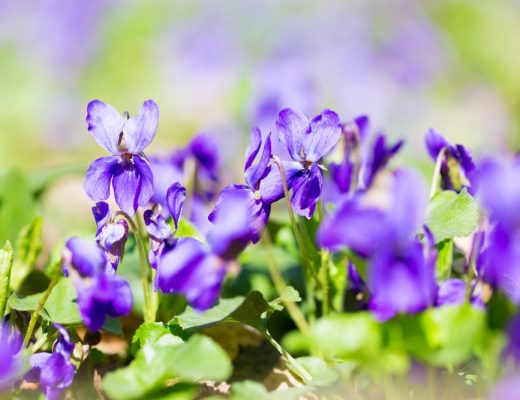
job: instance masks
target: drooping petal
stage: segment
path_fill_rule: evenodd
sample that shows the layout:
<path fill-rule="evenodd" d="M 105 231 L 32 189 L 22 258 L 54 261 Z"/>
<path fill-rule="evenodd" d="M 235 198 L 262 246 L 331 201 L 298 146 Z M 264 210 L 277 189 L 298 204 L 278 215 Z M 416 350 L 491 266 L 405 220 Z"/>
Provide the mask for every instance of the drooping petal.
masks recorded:
<path fill-rule="evenodd" d="M 260 191 L 262 200 L 267 204 L 270 204 L 279 200 L 284 197 L 284 193 L 282 179 L 279 168 L 277 164 L 273 164 L 267 168 L 265 177 L 260 181 Z M 282 161 L 282 165 L 284 169 L 287 181 L 287 185 L 289 190 L 292 188 L 295 178 L 299 175 L 303 174 L 304 172 L 300 163 L 298 162 L 288 162 Z"/>
<path fill-rule="evenodd" d="M 252 164 L 257 155 L 260 150 L 261 144 L 261 134 L 260 130 L 256 127 L 251 130 L 249 143 L 246 150 L 245 159 L 245 163 L 244 172 L 246 172 Z"/>
<path fill-rule="evenodd" d="M 264 178 L 267 173 L 267 169 L 272 155 L 271 134 L 269 134 L 266 139 L 262 153 L 258 164 L 249 167 L 245 172 L 245 182 L 253 189 L 258 189 L 260 181 Z"/>
<path fill-rule="evenodd" d="M 433 129 L 430 128 L 425 136 L 425 145 L 431 158 L 435 161 L 437 159 L 438 155 L 443 148 L 447 149 L 451 152 L 452 147 L 449 143 L 443 136 Z"/>
<path fill-rule="evenodd" d="M 283 109 L 285 110 L 280 111 L 278 119 L 276 122 L 276 129 L 281 143 L 288 152 L 293 160 L 298 161 L 304 161 L 303 154 L 303 144 L 305 139 L 305 135 L 310 132 L 311 128 L 305 115 L 299 111 L 289 108 Z"/>
<path fill-rule="evenodd" d="M 90 198 L 94 201 L 107 200 L 110 196 L 110 183 L 118 164 L 119 157 L 116 156 L 112 157 L 105 157 L 97 159 L 91 164 L 87 171 L 83 185 L 85 191 Z"/>
<path fill-rule="evenodd" d="M 119 276 L 114 276 L 110 278 L 110 289 L 112 296 L 112 301 L 108 303 L 107 314 L 113 317 L 119 317 L 127 315 L 131 312 L 132 308 L 133 300 L 132 292 L 128 282 Z"/>
<path fill-rule="evenodd" d="M 127 120 L 123 127 L 124 139 L 124 143 L 128 152 L 134 154 L 140 154 L 152 141 L 158 128 L 159 109 L 156 103 L 152 100 L 147 100 L 142 105 L 137 115 L 132 117 Z"/>
<path fill-rule="evenodd" d="M 319 167 L 313 163 L 308 174 L 299 176 L 295 180 L 293 186 L 293 193 L 291 197 L 291 203 L 295 213 L 304 216 L 309 219 L 313 216 L 316 205 L 320 197 L 323 185 L 323 174 Z"/>
<path fill-rule="evenodd" d="M 100 229 L 107 223 L 110 217 L 110 209 L 108 203 L 104 202 L 105 201 L 101 201 L 96 203 L 96 204 L 92 209 L 92 213 L 94 217 L 98 231 L 99 234 Z"/>
<path fill-rule="evenodd" d="M 93 277 L 105 268 L 107 261 L 105 254 L 101 248 L 95 244 L 83 239 L 77 237 L 73 237 L 66 242 L 62 257 L 63 259 L 63 267 L 65 275 L 68 276 L 70 267 L 74 269 L 83 277 Z"/>
<path fill-rule="evenodd" d="M 166 202 L 168 210 L 174 221 L 176 229 L 178 228 L 178 224 L 186 197 L 186 190 L 178 181 L 169 187 L 166 196 Z"/>
<path fill-rule="evenodd" d="M 306 161 L 316 162 L 329 153 L 339 141 L 342 131 L 340 118 L 336 113 L 327 109 L 320 114 L 313 118 L 310 122 L 311 130 L 304 135 L 303 147 Z"/>
<path fill-rule="evenodd" d="M 119 154 L 118 145 L 119 139 L 123 126 L 124 120 L 120 113 L 113 107 L 98 100 L 92 100 L 87 107 L 87 115 L 86 119 L 89 132 L 99 145 L 113 155 Z"/>

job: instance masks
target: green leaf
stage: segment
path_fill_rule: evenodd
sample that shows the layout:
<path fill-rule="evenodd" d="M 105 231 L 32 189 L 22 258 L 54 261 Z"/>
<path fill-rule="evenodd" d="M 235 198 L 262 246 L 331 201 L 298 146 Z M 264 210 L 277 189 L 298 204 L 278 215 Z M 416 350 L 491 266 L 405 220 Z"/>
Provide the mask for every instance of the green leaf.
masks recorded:
<path fill-rule="evenodd" d="M 382 346 L 382 342 L 380 326 L 368 312 L 360 312 L 353 314 L 337 314 L 328 316 L 320 319 L 312 329 L 311 336 L 315 344 L 327 354 L 332 357 L 347 360 L 371 360 L 379 354 Z"/>
<path fill-rule="evenodd" d="M 225 380 L 230 376 L 232 369 L 231 363 L 224 350 L 209 338 L 201 335 L 194 335 L 185 343 L 162 345 L 158 343 L 145 345 L 137 355 L 136 359 L 127 367 L 108 374 L 103 378 L 103 387 L 109 397 L 116 400 L 122 399 L 154 398 L 148 394 L 162 390 L 170 380 L 178 379 L 184 382 L 197 382 L 203 380 Z"/>
<path fill-rule="evenodd" d="M 428 208 L 427 214 L 426 223 L 434 236 L 436 243 L 440 242 L 446 239 L 456 237 L 464 237 L 469 235 L 476 229 L 479 218 L 479 211 L 476 203 L 465 188 L 458 194 L 453 191 L 444 191 L 440 192 L 434 196 Z"/>
<path fill-rule="evenodd" d="M 13 170 L 8 173 L 4 178 L 2 182 L 2 188 L 0 188 L 1 203 L 0 212 L 0 240 L 10 240 L 16 247 L 16 242 L 19 231 L 25 226 L 29 224 L 34 216 L 35 210 L 35 203 L 26 176 L 19 171 Z"/>
<path fill-rule="evenodd" d="M 403 330 L 405 334 L 404 342 L 411 354 L 435 366 L 456 366 L 468 361 L 472 356 L 481 336 L 485 332 L 486 318 L 486 313 L 467 304 L 460 306 L 448 306 L 430 309 L 419 315 L 405 318 Z"/>
<path fill-rule="evenodd" d="M 284 290 L 280 297 L 268 303 L 270 306 L 278 311 L 283 311 L 283 302 L 299 302 L 302 300 L 298 292 L 295 288 L 291 286 L 287 286 Z"/>
<path fill-rule="evenodd" d="M 439 281 L 443 281 L 450 278 L 453 261 L 453 239 L 446 239 L 436 245 L 438 252 L 436 263 L 436 276 Z"/>
<path fill-rule="evenodd" d="M 178 237 L 190 237 L 198 240 L 203 242 L 205 241 L 204 236 L 201 235 L 198 231 L 196 227 L 189 221 L 183 218 L 182 217 L 179 221 L 177 231 L 175 232 L 175 236 Z"/>
<path fill-rule="evenodd" d="M 168 327 L 162 323 L 156 322 L 154 323 L 145 323 L 141 324 L 134 334 L 131 344 L 131 348 L 132 354 L 136 354 L 139 349 L 147 345 L 152 345 L 158 342 L 162 337 L 166 335 L 171 336 L 178 339 L 177 343 L 181 343 L 182 339 L 172 335 Z"/>
<path fill-rule="evenodd" d="M 37 216 L 30 225 L 25 226 L 20 232 L 18 237 L 14 263 L 13 267 L 11 283 L 11 288 L 14 290 L 18 289 L 20 285 L 27 276 L 32 270 L 37 259 L 42 249 L 43 245 L 42 240 L 43 220 L 41 216 Z"/>
<path fill-rule="evenodd" d="M 4 318 L 7 302 L 9 295 L 9 286 L 11 274 L 12 265 L 13 261 L 13 251 L 11 245 L 9 241 L 7 241 L 3 249 L 0 249 L 0 319 Z"/>
<path fill-rule="evenodd" d="M 265 299 L 260 292 L 253 291 L 246 297 L 238 297 L 230 299 L 223 299 L 214 307 L 202 313 L 188 307 L 185 312 L 174 318 L 174 321 L 182 328 L 187 330 L 204 328 L 220 322 L 229 321 L 240 322 L 249 325 L 263 332 L 266 329 L 264 324 L 266 317 L 276 310 Z"/>

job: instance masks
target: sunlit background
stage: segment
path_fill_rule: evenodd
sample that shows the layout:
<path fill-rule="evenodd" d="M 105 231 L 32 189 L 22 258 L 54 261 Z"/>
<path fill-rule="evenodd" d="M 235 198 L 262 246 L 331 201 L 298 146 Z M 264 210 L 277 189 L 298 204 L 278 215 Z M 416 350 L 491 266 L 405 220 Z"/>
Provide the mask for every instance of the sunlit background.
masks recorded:
<path fill-rule="evenodd" d="M 250 128 L 255 125 L 267 132 L 272 129 L 278 110 L 288 106 L 298 108 L 311 117 L 325 108 L 336 110 L 345 121 L 367 113 L 376 128 L 381 128 L 393 138 L 405 137 L 408 142 L 401 160 L 419 165 L 428 163 L 422 142 L 425 131 L 433 126 L 453 142 L 464 142 L 479 155 L 508 148 L 514 151 L 520 142 L 520 1 L 433 0 L 283 1 L 270 0 L 184 1 L 121 1 L 0 0 L 0 174 L 14 167 L 28 172 L 61 165 L 84 165 L 105 154 L 88 135 L 85 122 L 86 104 L 95 97 L 135 114 L 144 100 L 152 97 L 159 105 L 161 112 L 158 134 L 148 153 L 165 153 L 186 142 L 193 133 L 206 132 L 214 135 L 221 148 L 226 183 L 240 178 L 243 151 Z M 81 177 L 50 193 L 48 203 L 57 204 L 60 211 L 50 215 L 72 222 L 77 208 L 83 212 L 91 204 L 81 190 Z M 76 197 L 74 204 L 64 200 Z"/>

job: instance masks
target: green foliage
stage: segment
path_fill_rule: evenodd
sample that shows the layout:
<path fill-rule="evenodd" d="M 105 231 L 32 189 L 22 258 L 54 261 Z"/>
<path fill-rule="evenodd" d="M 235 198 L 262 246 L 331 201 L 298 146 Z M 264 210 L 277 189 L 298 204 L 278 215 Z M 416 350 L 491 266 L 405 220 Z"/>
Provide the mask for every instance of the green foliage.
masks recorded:
<path fill-rule="evenodd" d="M 198 231 L 196 227 L 188 220 L 184 218 L 181 218 L 178 223 L 178 227 L 176 233 L 175 233 L 177 237 L 190 237 L 198 240 L 203 242 L 205 241 L 204 236 L 201 235 Z"/>
<path fill-rule="evenodd" d="M 13 260 L 13 252 L 12 247 L 9 241 L 7 241 L 3 249 L 0 249 L 0 319 L 3 319 L 5 312 L 8 298 L 9 294 L 9 285 Z"/>
<path fill-rule="evenodd" d="M 12 272 L 11 285 L 12 290 L 16 290 L 27 276 L 33 269 L 36 261 L 43 247 L 42 239 L 43 221 L 42 217 L 38 216 L 32 221 L 32 223 L 22 228 L 18 237 L 15 255 L 15 260 Z"/>
<path fill-rule="evenodd" d="M 440 192 L 434 196 L 429 206 L 427 213 L 426 223 L 434 236 L 436 244 L 448 238 L 469 236 L 477 226 L 479 217 L 479 213 L 477 205 L 469 193 L 465 189 L 458 194 L 453 191 L 444 191 Z"/>
<path fill-rule="evenodd" d="M 485 330 L 486 318 L 486 313 L 467 304 L 460 306 L 446 306 L 439 308 L 432 308 L 417 316 L 403 317 L 403 329 L 404 335 L 403 342 L 412 355 L 435 366 L 456 366 L 469 360 Z"/>
<path fill-rule="evenodd" d="M 27 178 L 19 171 L 13 170 L 4 176 L 0 190 L 1 203 L 0 204 L 0 241 L 10 240 L 15 246 L 18 234 L 23 227 L 31 223 L 36 209 L 35 202 Z"/>
<path fill-rule="evenodd" d="M 453 239 L 446 239 L 436 245 L 437 250 L 438 254 L 436 261 L 436 278 L 441 281 L 443 281 L 450 278 L 453 261 Z"/>
<path fill-rule="evenodd" d="M 232 369 L 231 362 L 223 350 L 209 338 L 201 335 L 194 335 L 187 342 L 173 343 L 176 339 L 169 341 L 158 340 L 154 343 L 147 343 L 139 352 L 136 358 L 129 366 L 107 374 L 103 380 L 103 387 L 109 397 L 115 400 L 124 399 L 156 398 L 157 393 L 163 391 L 168 382 L 175 380 L 179 380 L 186 383 L 192 383 L 204 380 L 225 380 L 230 376 Z M 146 331 L 151 332 L 147 327 L 142 332 Z M 162 334 L 161 339 L 166 336 Z"/>

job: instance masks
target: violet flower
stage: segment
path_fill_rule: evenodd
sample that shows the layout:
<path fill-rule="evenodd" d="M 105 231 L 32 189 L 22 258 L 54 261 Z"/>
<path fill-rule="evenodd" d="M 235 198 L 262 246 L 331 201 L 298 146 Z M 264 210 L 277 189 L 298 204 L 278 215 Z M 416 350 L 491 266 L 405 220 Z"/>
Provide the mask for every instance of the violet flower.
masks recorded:
<path fill-rule="evenodd" d="M 405 141 L 401 140 L 392 145 L 387 144 L 387 139 L 384 134 L 380 134 L 375 137 L 366 162 L 363 166 L 363 176 L 362 189 L 366 190 L 370 188 L 378 172 L 379 172 L 385 168 L 392 157 L 398 153 Z"/>
<path fill-rule="evenodd" d="M 252 239 L 254 233 L 251 228 L 252 224 L 252 217 L 249 213 L 250 209 L 249 196 L 243 191 L 231 191 L 220 198 L 220 205 L 214 212 L 212 226 L 207 238 L 209 246 L 191 238 L 180 238 L 173 248 L 165 253 L 159 258 L 155 286 L 164 293 L 172 293 L 183 294 L 190 305 L 198 310 L 205 310 L 211 307 L 216 303 L 229 263 L 233 261 Z"/>
<path fill-rule="evenodd" d="M 25 360 L 21 352 L 22 338 L 17 329 L 11 326 L 9 322 L 5 321 L 0 321 L 0 392 L 11 388 L 15 382 L 24 373 Z"/>
<path fill-rule="evenodd" d="M 327 109 L 309 121 L 301 112 L 288 108 L 281 111 L 276 124 L 280 142 L 288 152 L 293 161 L 286 161 L 282 163 L 285 171 L 288 188 L 292 190 L 291 203 L 296 213 L 310 219 L 314 213 L 315 208 L 322 192 L 323 178 L 321 159 L 331 151 L 339 140 L 341 133 L 341 125 L 339 117 L 335 112 Z M 264 202 L 272 203 L 280 199 L 284 196 L 281 174 L 277 165 L 272 165 L 260 185 L 261 196 Z"/>
<path fill-rule="evenodd" d="M 88 130 L 99 145 L 109 152 L 111 156 L 99 158 L 92 163 L 87 171 L 84 183 L 84 188 L 89 197 L 94 201 L 107 200 L 110 195 L 110 184 L 112 183 L 116 202 L 120 209 L 132 216 L 135 212 L 138 206 L 146 206 L 153 194 L 153 177 L 148 163 L 141 154 L 154 138 L 157 129 L 159 114 L 158 106 L 151 100 L 146 100 L 136 116 L 131 117 L 126 113 L 122 116 L 113 107 L 98 100 L 93 100 L 87 105 L 87 116 Z"/>
<path fill-rule="evenodd" d="M 130 313 L 132 306 L 132 294 L 129 284 L 119 276 L 106 273 L 108 260 L 106 255 L 100 247 L 85 240 L 76 237 L 68 240 L 63 253 L 63 266 L 64 274 L 71 277 L 76 288 L 78 296 L 78 307 L 85 326 L 92 331 L 98 331 L 103 325 L 107 315 L 114 317 L 119 317 Z"/>
<path fill-rule="evenodd" d="M 520 161 L 516 159 L 510 163 L 485 160 L 474 173 L 474 180 L 478 196 L 484 208 L 488 213 L 492 227 L 489 233 L 479 261 L 479 273 L 484 281 L 501 290 L 516 304 L 520 304 L 520 187 L 518 180 L 520 169 Z"/>
<path fill-rule="evenodd" d="M 363 204 L 363 195 L 346 199 L 339 207 L 333 216 L 325 220 L 320 227 L 317 237 L 321 247 L 337 251 L 346 246 L 368 261 L 367 285 L 370 293 L 369 308 L 379 320 L 386 320 L 400 313 L 416 313 L 435 303 L 436 287 L 434 274 L 435 254 L 425 254 L 422 244 L 414 240 L 414 235 L 421 225 L 426 205 L 426 193 L 421 178 L 409 171 L 396 171 L 394 177 L 391 198 L 386 210 Z"/>
<path fill-rule="evenodd" d="M 454 305 L 462 305 L 466 300 L 467 283 L 461 279 L 454 279 L 449 279 L 440 283 L 438 289 L 436 302 L 437 306 Z M 485 305 L 478 293 L 474 293 L 476 282 L 472 281 L 470 290 L 471 290 L 470 302 L 473 306 L 481 309 L 485 309 Z"/>
<path fill-rule="evenodd" d="M 473 192 L 471 185 L 471 179 L 475 166 L 472 160 L 470 151 L 460 144 L 454 146 L 449 143 L 444 137 L 434 130 L 430 128 L 425 137 L 425 144 L 429 154 L 435 163 L 440 153 L 444 148 L 445 153 L 441 163 L 440 175 L 442 179 L 441 186 L 443 190 L 452 190 L 459 191 L 464 187 Z"/>
<path fill-rule="evenodd" d="M 59 337 L 53 347 L 52 353 L 42 352 L 32 355 L 30 360 L 31 368 L 24 378 L 29 382 L 39 383 L 39 390 L 45 395 L 46 399 L 51 400 L 59 399 L 64 390 L 72 384 L 75 372 L 75 368 L 71 361 L 72 352 L 75 346 L 65 328 L 58 324 L 53 324 L 58 331 Z"/>
<path fill-rule="evenodd" d="M 249 210 L 248 213 L 252 216 L 250 228 L 251 228 L 251 240 L 254 244 L 258 242 L 267 223 L 271 208 L 271 204 L 263 201 L 259 188 L 261 181 L 265 176 L 268 171 L 268 166 L 271 159 L 271 143 L 270 134 L 266 138 L 261 155 L 257 164 L 253 164 L 255 160 L 260 152 L 262 146 L 261 131 L 257 128 L 253 128 L 251 132 L 249 145 L 246 151 L 246 158 L 244 170 L 245 180 L 246 185 L 230 185 L 226 187 L 221 191 L 214 210 L 209 216 L 210 222 L 215 222 L 216 213 L 218 213 L 223 204 L 231 204 L 231 201 L 224 197 L 232 197 L 238 192 L 242 193 L 247 200 Z"/>

